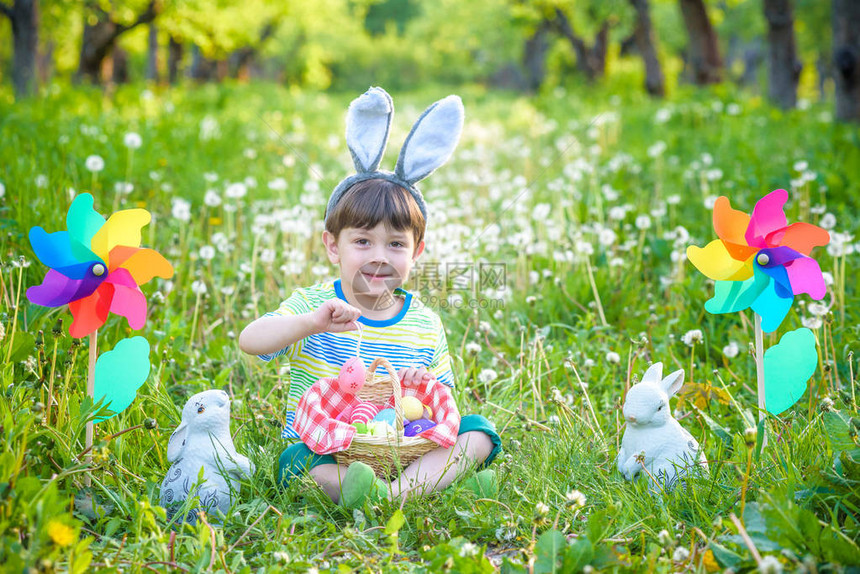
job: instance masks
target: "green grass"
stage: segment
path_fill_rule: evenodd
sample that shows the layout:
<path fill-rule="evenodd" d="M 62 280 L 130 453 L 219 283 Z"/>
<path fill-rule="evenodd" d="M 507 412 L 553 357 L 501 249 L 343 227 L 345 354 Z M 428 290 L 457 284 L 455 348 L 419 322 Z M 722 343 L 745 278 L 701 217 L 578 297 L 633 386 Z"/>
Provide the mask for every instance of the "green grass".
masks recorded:
<path fill-rule="evenodd" d="M 273 479 L 289 381 L 285 362 L 264 363 L 240 354 L 235 337 L 250 320 L 277 306 L 293 289 L 334 275 L 318 238 L 327 194 L 351 164 L 342 138 L 344 109 L 353 94 L 318 94 L 262 85 L 167 90 L 124 87 L 110 98 L 83 89 L 54 88 L 41 101 L 14 105 L 0 100 L 0 231 L 0 356 L 2 452 L 0 462 L 0 562 L 8 571 L 118 569 L 135 571 L 168 570 L 398 571 L 507 572 L 597 569 L 676 571 L 752 570 L 768 555 L 787 569 L 830 571 L 860 563 L 860 459 L 856 389 L 858 327 L 855 238 L 843 240 L 851 254 L 818 248 L 813 255 L 833 279 L 817 329 L 821 365 L 800 403 L 768 424 L 769 444 L 762 450 L 745 430 L 756 417 L 751 314 L 708 316 L 702 307 L 713 287 L 678 254 L 714 238 L 707 199 L 725 193 L 739 209 L 750 210 L 755 200 L 776 187 L 790 188 L 789 221 L 826 222 L 835 216 L 834 232 L 857 235 L 860 188 L 860 132 L 836 124 L 824 104 L 785 114 L 728 89 L 680 94 L 674 102 L 653 102 L 634 94 L 558 90 L 535 99 L 471 88 L 463 90 L 468 126 L 454 159 L 422 185 L 433 212 L 424 262 L 504 264 L 504 291 L 427 290 L 429 274 L 420 275 L 422 295 L 441 301 L 502 298 L 498 309 L 438 304 L 455 358 L 459 410 L 488 416 L 501 431 L 506 452 L 494 465 L 500 480 L 498 500 L 478 499 L 460 484 L 402 507 L 386 503 L 351 514 L 333 505 L 308 480 L 281 491 Z M 175 278 L 143 286 L 151 310 L 143 333 L 152 345 L 153 372 L 130 409 L 97 426 L 92 468 L 81 458 L 86 420 L 96 414 L 86 395 L 87 341 L 69 337 L 70 312 L 31 306 L 23 290 L 41 281 L 45 268 L 35 260 L 25 235 L 31 226 L 62 230 L 71 190 L 93 192 L 100 213 L 142 205 L 155 215 L 143 239 L 174 263 Z M 258 467 L 222 526 L 173 529 L 158 504 L 167 441 L 188 395 L 217 386 L 233 395 L 233 430 L 238 448 Z M 626 483 L 613 466 L 623 429 L 620 396 L 652 360 L 687 370 L 687 386 L 675 412 L 703 446 L 712 472 L 691 482 L 687 490 L 652 497 L 643 483 Z M 398 111 L 384 167 L 392 168 L 397 150 L 420 110 L 447 90 L 394 95 Z M 131 332 L 124 319 L 112 315 L 98 336 L 102 353 Z M 814 308 L 800 296 L 779 333 L 815 319 Z M 131 153 L 122 143 L 126 132 L 140 133 L 144 145 Z M 105 170 L 93 175 L 84 166 L 92 153 L 105 159 Z M 702 329 L 702 341 L 689 346 L 682 339 L 692 329 Z M 227 198 L 231 183 L 245 182 L 247 194 Z M 128 196 L 115 193 L 118 181 L 134 184 Z M 577 489 L 586 497 L 582 507 L 566 497 Z M 205 203 L 207 189 L 221 197 L 219 206 Z M 731 358 L 722 351 L 732 340 L 741 351 Z M 182 219 L 183 201 L 190 203 L 190 218 Z"/>

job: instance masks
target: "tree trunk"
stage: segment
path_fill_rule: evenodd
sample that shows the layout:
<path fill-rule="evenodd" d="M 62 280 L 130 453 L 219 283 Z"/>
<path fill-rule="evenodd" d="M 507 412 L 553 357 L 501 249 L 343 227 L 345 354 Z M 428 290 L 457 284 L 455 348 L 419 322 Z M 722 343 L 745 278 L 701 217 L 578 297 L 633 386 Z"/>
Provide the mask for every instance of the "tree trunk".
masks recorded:
<path fill-rule="evenodd" d="M 142 13 L 129 25 L 120 24 L 113 21 L 109 14 L 98 8 L 94 9 L 98 17 L 96 24 L 92 25 L 85 19 L 79 67 L 77 74 L 78 78 L 84 78 L 93 83 L 100 83 L 102 63 L 113 48 L 118 37 L 122 34 L 141 24 L 152 22 L 157 14 L 156 1 L 152 0 L 148 5 L 146 10 Z"/>
<path fill-rule="evenodd" d="M 111 79 L 116 84 L 124 84 L 129 82 L 130 77 L 129 77 L 128 54 L 125 50 L 116 45 L 111 54 L 112 70 Z"/>
<path fill-rule="evenodd" d="M 609 21 L 603 22 L 592 46 L 588 47 L 583 39 L 576 34 L 569 19 L 559 7 L 555 9 L 556 16 L 554 24 L 562 35 L 569 41 L 576 55 L 576 64 L 578 69 L 585 74 L 589 82 L 605 76 L 606 55 L 608 46 Z"/>
<path fill-rule="evenodd" d="M 755 86 L 757 92 L 759 87 L 758 74 L 759 67 L 763 58 L 761 43 L 757 37 L 748 42 L 744 45 L 743 52 L 744 71 L 740 81 L 741 85 L 746 86 Z"/>
<path fill-rule="evenodd" d="M 176 85 L 179 78 L 179 69 L 183 55 L 183 45 L 177 39 L 170 35 L 168 50 L 168 80 L 171 85 Z"/>
<path fill-rule="evenodd" d="M 192 60 L 189 74 L 191 78 L 201 83 L 216 80 L 218 71 L 217 68 L 217 62 L 204 56 L 198 45 L 192 45 Z"/>
<path fill-rule="evenodd" d="M 550 22 L 543 18 L 540 23 L 532 34 L 525 42 L 523 54 L 523 65 L 525 72 L 525 77 L 526 89 L 531 92 L 537 92 L 545 79 L 546 69 L 546 54 L 549 46 L 548 35 L 550 28 Z"/>
<path fill-rule="evenodd" d="M 835 88 L 836 118 L 841 121 L 860 122 L 860 0 L 833 0 L 832 9 L 834 77 L 835 81 Z"/>
<path fill-rule="evenodd" d="M 791 0 L 764 0 L 764 14 L 768 24 L 768 93 L 771 101 L 783 109 L 793 109 L 797 102 L 797 87 L 801 66 L 796 55 L 793 14 Z"/>
<path fill-rule="evenodd" d="M 650 15 L 650 8 L 648 0 L 630 0 L 636 12 L 636 22 L 634 30 L 634 37 L 637 48 L 644 62 L 646 75 L 645 82 L 646 89 L 649 94 L 661 98 L 665 96 L 664 77 L 661 65 L 657 55 Z"/>
<path fill-rule="evenodd" d="M 9 18 L 11 25 L 13 37 L 13 51 L 12 78 L 15 91 L 17 97 L 25 97 L 33 95 L 36 90 L 36 66 L 38 42 L 38 25 L 39 19 L 38 0 L 15 0 L 11 7 L 0 3 L 0 12 Z"/>
<path fill-rule="evenodd" d="M 689 39 L 687 54 L 687 62 L 690 67 L 690 73 L 695 84 L 702 85 L 721 82 L 722 72 L 722 63 L 719 52 L 717 36 L 708 16 L 703 0 L 680 0 L 680 7 Z"/>
<path fill-rule="evenodd" d="M 148 48 L 147 59 L 146 80 L 157 83 L 159 80 L 158 65 L 158 31 L 157 26 L 154 22 L 149 24 L 148 37 Z"/>

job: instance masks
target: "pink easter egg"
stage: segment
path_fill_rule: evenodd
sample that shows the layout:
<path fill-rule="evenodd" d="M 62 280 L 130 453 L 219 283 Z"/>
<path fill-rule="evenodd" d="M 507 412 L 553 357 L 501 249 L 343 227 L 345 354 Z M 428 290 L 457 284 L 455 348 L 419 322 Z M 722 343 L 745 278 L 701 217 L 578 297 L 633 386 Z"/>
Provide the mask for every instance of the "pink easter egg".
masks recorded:
<path fill-rule="evenodd" d="M 348 394 L 355 394 L 362 388 L 365 383 L 365 367 L 361 359 L 357 357 L 352 357 L 345 362 L 341 369 L 337 380 L 341 391 Z"/>
<path fill-rule="evenodd" d="M 367 401 L 363 401 L 353 406 L 350 416 L 350 423 L 367 423 L 374 419 L 374 418 L 380 411 L 382 408 Z"/>

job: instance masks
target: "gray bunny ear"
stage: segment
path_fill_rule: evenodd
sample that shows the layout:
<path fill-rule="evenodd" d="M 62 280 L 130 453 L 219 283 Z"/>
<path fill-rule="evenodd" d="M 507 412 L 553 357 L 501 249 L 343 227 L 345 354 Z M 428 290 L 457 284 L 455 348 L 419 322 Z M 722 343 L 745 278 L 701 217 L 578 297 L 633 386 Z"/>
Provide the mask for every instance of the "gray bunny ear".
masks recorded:
<path fill-rule="evenodd" d="M 347 115 L 346 140 L 354 162 L 357 173 L 370 172 L 376 171 L 385 149 L 389 134 L 389 130 L 393 114 L 393 105 L 391 97 L 382 88 L 372 87 L 365 93 L 351 102 Z"/>
<path fill-rule="evenodd" d="M 455 149 L 462 131 L 464 120 L 464 111 L 461 99 L 457 96 L 451 95 L 432 104 L 416 121 L 402 148 L 395 169 L 395 175 L 413 185 L 427 176 L 447 161 Z"/>

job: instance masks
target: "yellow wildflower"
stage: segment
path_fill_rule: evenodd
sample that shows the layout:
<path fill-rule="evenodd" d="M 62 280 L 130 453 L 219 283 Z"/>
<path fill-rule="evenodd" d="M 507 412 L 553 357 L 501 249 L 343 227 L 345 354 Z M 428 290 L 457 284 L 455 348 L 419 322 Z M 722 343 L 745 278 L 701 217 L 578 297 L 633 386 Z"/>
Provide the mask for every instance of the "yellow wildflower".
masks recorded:
<path fill-rule="evenodd" d="M 66 546 L 72 543 L 75 537 L 73 529 L 69 526 L 58 520 L 51 520 L 48 524 L 48 534 L 55 544 L 62 546 Z"/>

